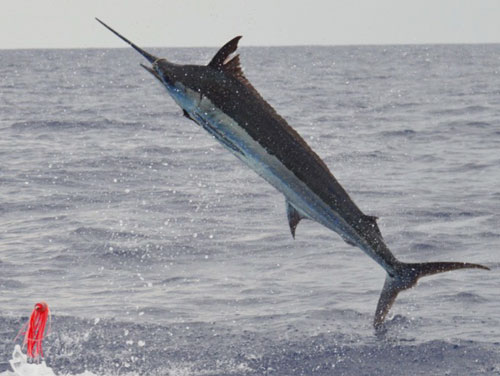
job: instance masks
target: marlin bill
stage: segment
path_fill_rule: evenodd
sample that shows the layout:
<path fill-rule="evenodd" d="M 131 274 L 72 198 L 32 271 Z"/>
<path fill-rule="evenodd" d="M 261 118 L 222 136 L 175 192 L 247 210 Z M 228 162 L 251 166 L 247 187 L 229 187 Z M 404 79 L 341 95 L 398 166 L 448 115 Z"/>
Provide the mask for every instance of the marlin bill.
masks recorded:
<path fill-rule="evenodd" d="M 366 215 L 359 209 L 322 160 L 307 144 L 304 140 L 262 97 L 246 78 L 241 68 L 239 55 L 234 55 L 241 37 L 237 36 L 224 45 L 207 65 L 179 65 L 153 55 L 140 48 L 101 21 L 96 20 L 135 49 L 149 62 L 151 66 L 141 65 L 159 81 L 182 110 L 184 116 L 202 127 L 228 150 L 284 195 L 289 226 L 293 237 L 297 226 L 303 218 L 317 222 L 339 234 L 346 243 L 358 247 L 385 269 L 387 274 L 375 313 L 374 325 L 377 329 L 384 321 L 399 292 L 414 286 L 421 277 L 458 269 L 489 269 L 483 265 L 460 262 L 404 263 L 395 257 L 385 243 L 374 216 Z"/>

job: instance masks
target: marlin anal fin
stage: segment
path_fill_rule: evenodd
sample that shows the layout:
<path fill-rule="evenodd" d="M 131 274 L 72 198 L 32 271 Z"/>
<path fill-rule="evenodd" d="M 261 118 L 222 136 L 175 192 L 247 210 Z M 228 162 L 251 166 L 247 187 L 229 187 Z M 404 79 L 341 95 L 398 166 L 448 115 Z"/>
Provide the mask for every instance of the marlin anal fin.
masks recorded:
<path fill-rule="evenodd" d="M 384 321 L 399 292 L 412 287 L 416 285 L 417 281 L 422 277 L 448 271 L 463 269 L 478 269 L 489 270 L 489 268 L 482 265 L 469 263 L 457 262 L 429 262 L 427 263 L 402 263 L 398 265 L 394 275 L 387 275 L 377 306 L 374 319 L 374 325 L 377 329 Z"/>
<path fill-rule="evenodd" d="M 294 239 L 295 239 L 295 231 L 297 226 L 301 219 L 308 218 L 303 215 L 294 207 L 287 201 L 286 204 L 287 216 L 290 228 L 291 233 Z"/>

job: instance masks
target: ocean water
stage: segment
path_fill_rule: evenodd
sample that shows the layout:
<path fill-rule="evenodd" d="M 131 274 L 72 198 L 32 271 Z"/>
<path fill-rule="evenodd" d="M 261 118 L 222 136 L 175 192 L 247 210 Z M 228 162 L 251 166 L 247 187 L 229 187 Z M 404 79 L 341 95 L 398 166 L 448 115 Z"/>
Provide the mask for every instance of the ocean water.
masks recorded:
<path fill-rule="evenodd" d="M 47 300 L 52 311 L 52 330 L 45 343 L 46 362 L 57 374 L 138 375 L 500 375 L 500 260 L 500 45 L 417 46 L 241 48 L 242 62 L 248 79 L 323 159 L 364 213 L 378 216 L 382 233 L 393 253 L 403 261 L 465 261 L 486 264 L 492 271 L 456 271 L 422 279 L 417 287 L 399 294 L 383 333 L 374 333 L 371 323 L 386 272 L 360 250 L 344 243 L 339 236 L 314 222 L 300 222 L 295 240 L 290 236 L 283 197 L 183 115 L 159 83 L 139 66 L 142 58 L 130 49 L 98 50 L 0 50 L 0 373 L 8 376 L 14 338 L 37 300 Z M 180 63 L 206 64 L 217 49 L 151 49 L 152 53 Z"/>

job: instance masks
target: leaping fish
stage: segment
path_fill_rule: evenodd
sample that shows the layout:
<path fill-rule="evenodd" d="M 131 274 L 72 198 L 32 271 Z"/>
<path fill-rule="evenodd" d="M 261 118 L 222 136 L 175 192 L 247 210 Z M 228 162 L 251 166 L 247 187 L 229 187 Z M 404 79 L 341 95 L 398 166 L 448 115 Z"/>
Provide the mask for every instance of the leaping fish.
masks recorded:
<path fill-rule="evenodd" d="M 245 76 L 241 68 L 239 55 L 234 55 L 241 36 L 234 37 L 221 48 L 207 65 L 179 65 L 146 52 L 98 19 L 97 21 L 131 46 L 151 63 L 151 67 L 140 64 L 163 84 L 169 94 L 181 108 L 184 116 L 201 126 L 228 150 L 284 195 L 288 220 L 291 233 L 294 238 L 297 225 L 303 219 L 313 220 L 338 233 L 346 243 L 358 247 L 385 269 L 387 276 L 376 309 L 373 324 L 377 329 L 383 323 L 399 292 L 414 286 L 421 277 L 458 269 L 490 269 L 485 266 L 471 263 L 453 262 L 406 263 L 398 260 L 387 247 L 376 221 L 377 217 L 364 214 L 357 206 L 335 178 L 326 165 L 304 140 L 262 97 Z"/>

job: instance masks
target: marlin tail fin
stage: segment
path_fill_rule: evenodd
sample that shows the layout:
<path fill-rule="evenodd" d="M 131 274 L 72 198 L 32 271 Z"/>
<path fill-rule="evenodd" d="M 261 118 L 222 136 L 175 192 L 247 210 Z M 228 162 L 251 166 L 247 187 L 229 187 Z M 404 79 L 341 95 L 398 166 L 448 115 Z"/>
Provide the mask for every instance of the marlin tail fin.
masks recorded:
<path fill-rule="evenodd" d="M 422 277 L 448 271 L 460 269 L 480 269 L 489 270 L 489 268 L 478 264 L 455 262 L 430 262 L 428 263 L 401 263 L 398 268 L 396 275 L 387 275 L 376 310 L 374 321 L 374 327 L 378 328 L 384 321 L 399 292 L 410 288 L 416 285 L 417 281 Z"/>

